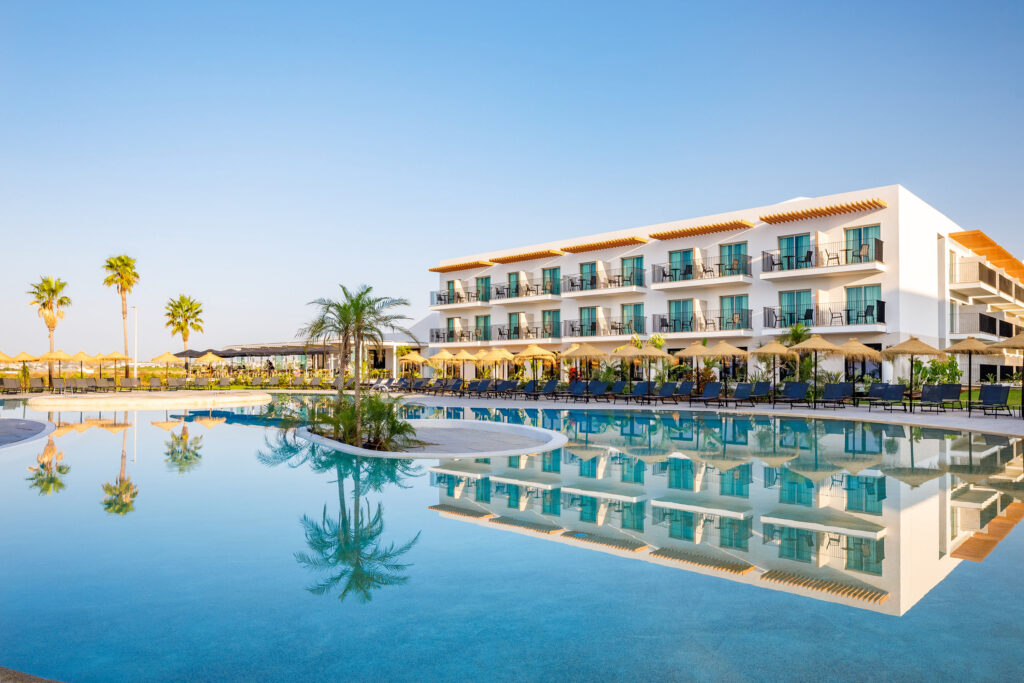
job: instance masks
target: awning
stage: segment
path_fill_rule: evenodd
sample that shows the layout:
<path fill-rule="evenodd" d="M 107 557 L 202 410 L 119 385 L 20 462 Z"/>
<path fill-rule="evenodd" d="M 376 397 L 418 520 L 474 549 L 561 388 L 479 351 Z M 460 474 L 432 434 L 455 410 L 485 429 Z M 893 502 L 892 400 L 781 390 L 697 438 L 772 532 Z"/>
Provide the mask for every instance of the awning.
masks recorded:
<path fill-rule="evenodd" d="M 675 229 L 651 233 L 648 237 L 658 240 L 667 240 L 721 232 L 753 228 L 754 224 L 750 221 L 738 219 L 734 220 Z"/>
<path fill-rule="evenodd" d="M 494 265 L 494 262 L 487 260 L 477 260 L 463 263 L 437 266 L 429 269 L 429 272 L 444 273 L 454 272 L 464 270 L 487 267 Z"/>
<path fill-rule="evenodd" d="M 866 200 L 845 203 L 763 215 L 759 217 L 761 221 L 771 224 L 783 223 L 867 211 L 882 209 L 887 207 L 887 203 L 880 199 L 875 198 Z"/>
<path fill-rule="evenodd" d="M 490 259 L 493 263 L 506 264 L 546 258 L 551 258 L 564 255 L 565 252 L 557 249 L 546 249 L 537 251 L 523 252 L 505 256 L 493 257 Z"/>
<path fill-rule="evenodd" d="M 598 241 L 566 246 L 561 247 L 562 251 L 570 253 L 581 253 L 606 249 L 640 245 L 648 242 L 648 238 L 636 236 L 632 236 L 606 240 Z"/>
<path fill-rule="evenodd" d="M 887 528 L 844 512 L 828 508 L 799 508 L 780 508 L 760 516 L 760 522 L 823 533 L 831 533 L 873 540 L 879 540 L 887 535 Z"/>
<path fill-rule="evenodd" d="M 1024 264 L 1009 252 L 981 230 L 972 230 L 955 233 L 950 233 L 949 238 L 969 249 L 980 256 L 984 257 L 989 263 L 1004 270 L 1019 279 L 1024 280 Z"/>

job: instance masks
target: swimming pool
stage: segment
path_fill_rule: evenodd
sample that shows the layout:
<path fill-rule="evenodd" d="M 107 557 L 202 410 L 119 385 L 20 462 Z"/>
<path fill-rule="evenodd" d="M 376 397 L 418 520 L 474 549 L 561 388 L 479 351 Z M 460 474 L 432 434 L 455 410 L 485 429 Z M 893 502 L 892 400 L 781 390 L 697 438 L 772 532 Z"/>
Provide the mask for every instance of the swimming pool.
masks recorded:
<path fill-rule="evenodd" d="M 498 420 L 557 429 L 570 438 L 563 450 L 510 460 L 423 462 L 350 458 L 309 446 L 274 427 L 282 413 L 310 411 L 317 399 L 281 396 L 267 409 L 33 415 L 21 402 L 4 401 L 2 417 L 49 417 L 61 426 L 51 437 L 0 451 L 0 665 L 62 680 L 482 678 L 863 678 L 869 676 L 1005 679 L 1017 669 L 1008 655 L 1019 642 L 1021 535 L 1009 533 L 1020 511 L 1010 494 L 1022 472 L 1020 439 L 851 421 L 756 418 L 739 414 L 550 409 L 409 408 L 410 417 Z"/>

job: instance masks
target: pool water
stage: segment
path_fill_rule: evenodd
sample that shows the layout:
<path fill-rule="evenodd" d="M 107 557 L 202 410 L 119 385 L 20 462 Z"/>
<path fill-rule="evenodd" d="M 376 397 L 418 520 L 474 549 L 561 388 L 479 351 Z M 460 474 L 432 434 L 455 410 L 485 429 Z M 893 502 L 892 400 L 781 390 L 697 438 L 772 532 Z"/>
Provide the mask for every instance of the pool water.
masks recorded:
<path fill-rule="evenodd" d="M 567 447 L 551 453 L 489 462 L 356 459 L 313 447 L 281 429 L 280 416 L 315 411 L 317 400 L 283 395 L 263 410 L 35 414 L 20 401 L 4 401 L 0 416 L 50 419 L 60 425 L 55 435 L 0 451 L 0 666 L 62 680 L 234 680 L 656 678 L 735 679 L 1010 678 L 1016 670 L 1011 654 L 1020 643 L 1022 534 L 1011 531 L 1021 510 L 1012 493 L 1021 474 L 1021 441 L 997 436 L 837 420 L 780 420 L 721 413 L 547 409 L 409 408 L 410 417 L 495 420 L 557 429 L 569 436 Z"/>

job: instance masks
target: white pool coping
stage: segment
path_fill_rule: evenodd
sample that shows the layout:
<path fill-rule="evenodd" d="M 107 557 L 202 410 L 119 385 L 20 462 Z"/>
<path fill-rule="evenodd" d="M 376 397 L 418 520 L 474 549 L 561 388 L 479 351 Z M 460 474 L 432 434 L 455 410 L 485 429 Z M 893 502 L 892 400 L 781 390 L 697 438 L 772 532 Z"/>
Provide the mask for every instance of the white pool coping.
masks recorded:
<path fill-rule="evenodd" d="M 381 458 L 446 460 L 452 459 L 504 457 L 548 452 L 563 447 L 568 441 L 568 437 L 560 432 L 524 425 L 456 419 L 410 419 L 409 423 L 417 430 L 417 438 L 424 441 L 443 443 L 435 433 L 447 429 L 472 430 L 490 436 L 495 446 L 502 446 L 502 434 L 533 438 L 535 442 L 528 445 L 511 448 L 497 448 L 490 450 L 455 450 L 448 452 L 387 452 L 365 449 L 345 444 L 311 433 L 306 426 L 297 430 L 296 435 L 313 443 L 352 455 Z M 456 440 L 450 445 L 457 449 L 460 443 Z"/>
<path fill-rule="evenodd" d="M 43 412 L 127 410 L 141 410 L 202 409 L 259 405 L 270 403 L 274 399 L 270 393 L 248 391 L 181 390 L 177 391 L 133 392 L 108 392 L 104 393 L 38 396 L 28 400 L 29 409 Z"/>

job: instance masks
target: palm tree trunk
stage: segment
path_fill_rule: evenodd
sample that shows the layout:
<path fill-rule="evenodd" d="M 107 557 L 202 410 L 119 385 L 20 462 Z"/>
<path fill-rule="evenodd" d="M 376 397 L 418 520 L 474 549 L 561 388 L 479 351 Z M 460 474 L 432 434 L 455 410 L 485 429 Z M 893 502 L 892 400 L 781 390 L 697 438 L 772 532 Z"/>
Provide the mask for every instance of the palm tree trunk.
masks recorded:
<path fill-rule="evenodd" d="M 186 353 L 185 357 L 186 363 L 186 378 L 190 368 L 190 360 L 187 354 L 188 348 L 188 336 L 183 334 L 183 340 L 184 350 Z"/>
<path fill-rule="evenodd" d="M 354 390 L 355 425 L 354 434 L 355 446 L 361 447 L 361 410 L 360 406 L 361 396 L 361 340 L 357 334 L 355 341 L 355 362 L 354 379 L 355 377 Z"/>
<path fill-rule="evenodd" d="M 344 352 L 345 352 L 343 343 L 340 340 L 338 344 L 339 358 L 339 376 L 340 380 L 337 386 L 339 401 L 343 394 L 343 390 L 345 378 L 345 374 L 344 372 L 346 364 L 344 360 Z"/>
<path fill-rule="evenodd" d="M 126 478 L 126 430 L 122 432 L 122 449 L 120 470 L 118 482 L 123 482 Z"/>
<path fill-rule="evenodd" d="M 48 328 L 49 346 L 49 350 L 52 354 L 54 350 L 54 334 L 55 328 Z M 51 388 L 53 385 L 53 361 L 48 361 L 48 383 Z"/>
<path fill-rule="evenodd" d="M 129 356 L 128 349 L 127 311 L 126 297 L 126 293 L 122 292 L 121 296 L 122 306 L 123 331 L 124 351 L 125 356 Z M 128 368 L 128 364 L 126 361 L 125 366 L 125 378 L 129 378 Z"/>

